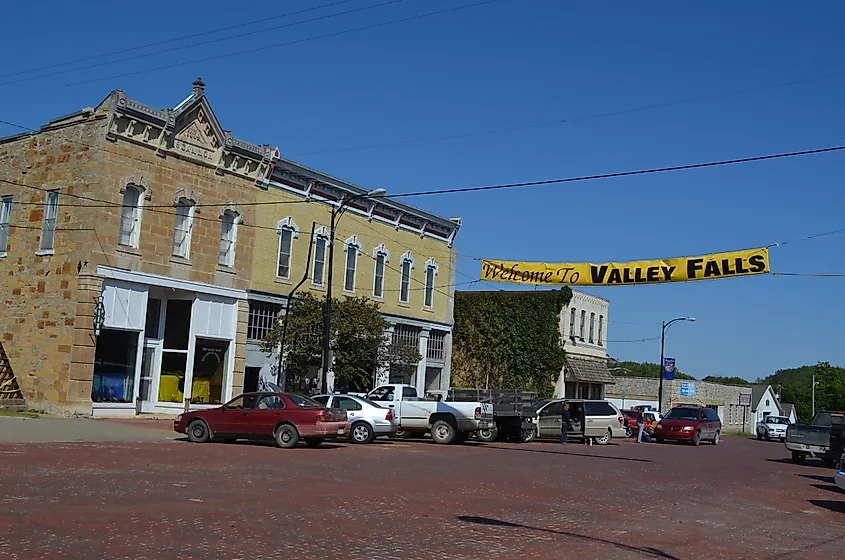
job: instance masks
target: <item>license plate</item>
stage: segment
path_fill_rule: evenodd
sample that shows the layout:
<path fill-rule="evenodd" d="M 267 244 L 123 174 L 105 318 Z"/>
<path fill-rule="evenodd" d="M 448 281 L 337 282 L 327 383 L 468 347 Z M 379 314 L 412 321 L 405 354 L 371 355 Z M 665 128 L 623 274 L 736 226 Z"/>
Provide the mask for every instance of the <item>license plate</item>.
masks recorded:
<path fill-rule="evenodd" d="M 341 428 L 337 429 L 337 435 L 343 435 L 345 431 L 344 428 Z"/>

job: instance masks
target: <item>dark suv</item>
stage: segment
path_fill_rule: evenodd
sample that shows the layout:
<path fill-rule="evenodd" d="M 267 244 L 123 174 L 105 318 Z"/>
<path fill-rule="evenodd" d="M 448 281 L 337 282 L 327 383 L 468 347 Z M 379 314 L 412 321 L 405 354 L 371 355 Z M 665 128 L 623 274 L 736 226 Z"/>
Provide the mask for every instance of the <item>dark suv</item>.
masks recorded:
<path fill-rule="evenodd" d="M 671 440 L 690 442 L 697 447 L 701 441 L 709 441 L 715 445 L 719 444 L 722 426 L 721 421 L 715 410 L 704 407 L 681 407 L 673 407 L 658 423 L 655 430 L 655 437 L 658 443 Z"/>

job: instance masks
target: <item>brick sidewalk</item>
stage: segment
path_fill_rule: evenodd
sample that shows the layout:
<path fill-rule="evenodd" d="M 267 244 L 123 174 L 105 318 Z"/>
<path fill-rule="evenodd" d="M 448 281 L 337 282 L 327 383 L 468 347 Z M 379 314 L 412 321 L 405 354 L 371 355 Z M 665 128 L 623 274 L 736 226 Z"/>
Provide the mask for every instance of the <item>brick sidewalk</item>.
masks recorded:
<path fill-rule="evenodd" d="M 0 446 L 4 507 L 0 517 L 0 558 L 200 559 L 215 558 L 471 559 L 562 558 L 729 558 L 734 559 L 839 558 L 845 538 L 845 496 L 830 484 L 830 469 L 786 463 L 783 445 L 728 437 L 719 447 L 663 445 L 562 446 L 550 443 L 444 446 L 412 441 L 374 443 L 368 446 L 328 445 L 320 449 L 283 450 L 256 444 L 72 444 Z"/>

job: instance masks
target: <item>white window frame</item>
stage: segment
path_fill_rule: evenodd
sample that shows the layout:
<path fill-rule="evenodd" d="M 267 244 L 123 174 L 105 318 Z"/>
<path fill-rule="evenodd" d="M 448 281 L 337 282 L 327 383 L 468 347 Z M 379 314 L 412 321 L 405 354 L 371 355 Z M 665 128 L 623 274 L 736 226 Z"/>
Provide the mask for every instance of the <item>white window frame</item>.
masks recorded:
<path fill-rule="evenodd" d="M 4 195 L 0 197 L 0 258 L 6 257 L 7 253 L 11 220 L 11 216 L 13 201 L 13 195 Z"/>
<path fill-rule="evenodd" d="M 220 214 L 221 225 L 220 246 L 218 254 L 218 265 L 230 268 L 234 266 L 235 262 L 236 248 L 238 232 L 238 227 L 242 220 L 240 214 L 233 209 L 227 208 Z M 231 217 L 231 228 L 228 233 L 228 238 L 226 235 L 225 226 L 227 217 Z M 228 251 L 224 253 L 224 245 L 228 243 Z"/>
<path fill-rule="evenodd" d="M 580 320 L 579 337 L 582 342 L 584 341 L 584 337 L 586 318 L 586 310 L 581 310 Z"/>
<path fill-rule="evenodd" d="M 277 260 L 275 272 L 275 277 L 279 280 L 290 281 L 292 270 L 294 240 L 299 237 L 300 229 L 291 216 L 288 216 L 277 223 L 277 233 L 279 236 L 279 242 L 277 252 Z M 289 252 L 287 256 L 287 276 L 280 275 L 279 272 L 282 262 L 282 243 L 286 232 L 290 233 L 290 245 Z"/>
<path fill-rule="evenodd" d="M 589 332 L 589 343 L 593 344 L 595 341 L 594 335 L 595 333 L 595 323 L 596 313 L 592 311 L 590 315 Z"/>
<path fill-rule="evenodd" d="M 328 257 L 329 243 L 329 232 L 325 226 L 321 226 L 312 233 L 312 242 L 314 245 L 314 255 L 312 265 L 312 286 L 321 288 L 325 287 L 325 283 L 326 265 Z M 322 267 L 318 278 L 316 273 L 317 271 L 317 264 L 318 248 L 321 241 L 323 244 Z"/>
<path fill-rule="evenodd" d="M 401 257 L 400 262 L 400 275 L 399 298 L 400 304 L 407 305 L 410 303 L 410 287 L 412 272 L 415 266 L 415 261 L 410 251 L 406 251 Z M 405 276 L 405 265 L 408 265 L 407 280 Z M 403 291 L 405 293 L 403 298 Z"/>
<path fill-rule="evenodd" d="M 597 341 L 599 346 L 603 346 L 603 340 L 604 320 L 604 316 L 600 314 L 599 316 L 598 331 L 598 339 Z"/>
<path fill-rule="evenodd" d="M 357 279 L 357 270 L 358 258 L 362 252 L 362 245 L 358 240 L 356 235 L 353 235 L 345 241 L 344 246 L 345 261 L 343 283 L 343 292 L 349 294 L 354 294 L 356 289 Z M 350 255 L 354 256 L 352 271 L 352 286 L 350 290 L 347 282 L 350 264 Z"/>
<path fill-rule="evenodd" d="M 433 310 L 434 306 L 434 288 L 435 278 L 439 272 L 439 266 L 435 259 L 432 257 L 425 262 L 425 276 L 424 299 L 424 308 L 428 310 Z"/>
<path fill-rule="evenodd" d="M 134 184 L 128 184 L 124 190 L 118 234 L 118 245 L 126 247 L 138 248 L 139 244 L 142 214 L 143 202 L 145 193 L 143 188 Z M 129 238 L 125 244 L 121 238 L 125 229 L 126 222 L 131 220 L 131 229 L 129 229 Z M 134 205 L 127 205 L 127 197 L 131 191 L 137 194 L 137 200 Z M 127 216 L 127 209 L 131 209 L 131 216 Z"/>
<path fill-rule="evenodd" d="M 50 190 L 45 193 L 45 199 L 42 223 L 41 236 L 39 244 L 39 248 L 35 255 L 54 255 L 56 226 L 58 212 L 59 194 L 59 190 Z M 45 245 L 46 240 L 49 239 L 49 244 Z"/>
<path fill-rule="evenodd" d="M 186 260 L 190 258 L 191 241 L 193 225 L 193 221 L 196 208 L 196 202 L 186 197 L 180 197 L 176 203 L 176 212 L 174 218 L 174 227 L 173 238 L 172 255 Z M 183 218 L 183 229 L 179 228 L 180 215 L 179 212 L 180 208 L 187 208 L 187 213 Z M 185 232 L 182 242 L 177 251 L 177 236 L 181 230 Z"/>
<path fill-rule="evenodd" d="M 387 264 L 390 260 L 390 254 L 383 242 L 374 248 L 373 253 L 374 266 L 373 285 L 373 298 L 380 301 L 384 299 L 385 275 Z M 382 266 L 381 275 L 381 282 L 379 286 L 378 280 L 379 278 L 378 270 L 380 261 Z"/>
<path fill-rule="evenodd" d="M 570 311 L 569 335 L 569 336 L 573 338 L 576 336 L 575 331 L 577 311 L 575 307 L 572 307 Z"/>

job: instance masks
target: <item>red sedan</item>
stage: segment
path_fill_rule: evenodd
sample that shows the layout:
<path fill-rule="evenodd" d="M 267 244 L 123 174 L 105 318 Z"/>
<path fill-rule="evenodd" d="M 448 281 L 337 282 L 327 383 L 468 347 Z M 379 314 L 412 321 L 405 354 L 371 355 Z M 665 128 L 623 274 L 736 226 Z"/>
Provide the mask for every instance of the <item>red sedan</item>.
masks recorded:
<path fill-rule="evenodd" d="M 200 443 L 211 441 L 233 441 L 237 439 L 274 439 L 277 445 L 284 448 L 295 447 L 301 439 L 310 446 L 317 447 L 326 439 L 348 435 L 350 429 L 345 409 L 328 408 L 307 397 L 291 393 L 258 392 L 240 395 L 218 408 L 189 412 L 178 416 L 174 422 L 174 430 L 179 433 L 186 434 L 191 442 Z"/>

